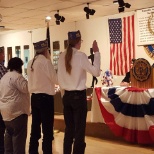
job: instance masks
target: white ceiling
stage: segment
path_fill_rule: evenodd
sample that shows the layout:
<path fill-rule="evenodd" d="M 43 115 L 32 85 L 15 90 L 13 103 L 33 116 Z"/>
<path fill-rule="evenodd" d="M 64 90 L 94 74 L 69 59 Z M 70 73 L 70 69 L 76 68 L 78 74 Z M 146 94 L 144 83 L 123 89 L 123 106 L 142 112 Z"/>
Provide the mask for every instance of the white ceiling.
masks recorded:
<path fill-rule="evenodd" d="M 2 22 L 0 22 L 0 26 L 5 26 L 4 30 L 0 29 L 0 33 L 5 32 L 3 31 L 16 30 L 18 31 L 23 30 L 30 30 L 44 27 L 46 26 L 45 19 L 46 16 L 51 16 L 52 20 L 50 21 L 50 25 L 56 25 L 55 20 L 54 14 L 59 10 L 59 14 L 65 17 L 65 23 L 78 21 L 81 20 L 86 20 L 86 14 L 83 9 L 83 8 L 87 6 L 87 3 L 90 3 L 89 6 L 90 9 L 95 9 L 96 13 L 92 16 L 90 16 L 90 18 L 94 18 L 109 15 L 117 14 L 118 12 L 118 5 L 113 4 L 113 0 L 0 0 L 0 13 L 2 16 Z M 144 8 L 153 7 L 154 5 L 154 0 L 124 0 L 124 1 L 131 4 L 131 8 L 125 8 L 125 12 L 132 11 Z"/>

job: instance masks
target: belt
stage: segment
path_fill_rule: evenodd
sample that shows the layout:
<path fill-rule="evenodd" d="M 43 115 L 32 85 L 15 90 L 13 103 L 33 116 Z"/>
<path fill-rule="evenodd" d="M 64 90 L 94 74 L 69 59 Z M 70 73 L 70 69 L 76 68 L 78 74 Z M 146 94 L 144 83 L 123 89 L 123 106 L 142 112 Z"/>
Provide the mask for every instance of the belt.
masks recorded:
<path fill-rule="evenodd" d="M 70 90 L 72 91 L 65 90 L 65 93 L 73 93 L 71 94 L 75 93 L 77 94 L 78 93 L 82 93 L 86 92 L 86 88 L 85 90 Z"/>

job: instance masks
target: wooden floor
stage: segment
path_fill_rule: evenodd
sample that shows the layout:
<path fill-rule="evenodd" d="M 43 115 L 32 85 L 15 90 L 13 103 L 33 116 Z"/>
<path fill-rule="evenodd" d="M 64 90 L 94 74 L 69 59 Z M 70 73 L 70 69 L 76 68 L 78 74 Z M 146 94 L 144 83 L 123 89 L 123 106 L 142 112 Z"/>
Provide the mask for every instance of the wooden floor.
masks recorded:
<path fill-rule="evenodd" d="M 154 147 L 152 146 L 144 146 L 136 145 L 125 142 L 115 141 L 107 140 L 96 138 L 86 136 L 86 142 L 87 146 L 86 147 L 85 154 L 154 154 Z M 54 134 L 55 139 L 53 142 L 53 154 L 63 154 L 63 138 L 64 134 L 63 132 L 59 132 Z M 30 134 L 31 118 L 31 116 L 29 116 L 28 125 L 28 133 L 26 147 L 26 154 L 28 154 L 28 150 Z M 40 139 L 39 154 L 43 154 L 42 152 L 41 145 L 41 141 Z"/>

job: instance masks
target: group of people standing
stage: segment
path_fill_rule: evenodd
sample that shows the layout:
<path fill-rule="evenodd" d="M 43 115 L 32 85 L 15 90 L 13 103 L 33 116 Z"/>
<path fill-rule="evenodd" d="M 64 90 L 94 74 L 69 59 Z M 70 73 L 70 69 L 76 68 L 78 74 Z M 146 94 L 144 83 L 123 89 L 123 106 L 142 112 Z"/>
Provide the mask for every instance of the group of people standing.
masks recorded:
<path fill-rule="evenodd" d="M 80 31 L 68 32 L 68 46 L 65 52 L 61 52 L 58 62 L 58 72 L 55 71 L 50 58 L 50 54 L 48 48 L 48 41 L 46 40 L 34 43 L 35 57 L 28 62 L 27 72 L 28 76 L 28 82 L 22 75 L 22 67 L 23 63 L 21 59 L 16 57 L 9 60 L 7 69 L 2 63 L 4 59 L 0 61 L 0 78 L 1 76 L 0 85 L 0 110 L 2 117 L 0 117 L 0 153 L 11 154 L 25 154 L 25 148 L 27 133 L 27 124 L 28 116 L 30 113 L 30 100 L 31 102 L 31 108 L 32 120 L 30 137 L 29 148 L 29 154 L 38 154 L 39 140 L 41 137 L 41 130 L 43 134 L 42 145 L 43 154 L 53 154 L 52 145 L 52 141 L 54 138 L 53 134 L 54 118 L 54 106 L 55 84 L 58 84 L 63 92 L 62 95 L 62 100 L 64 108 L 64 112 L 65 130 L 63 146 L 63 154 L 84 154 L 86 145 L 85 140 L 85 134 L 87 111 L 86 84 L 86 72 L 90 73 L 94 76 L 100 76 L 100 55 L 98 46 L 96 41 L 93 42 L 92 47 L 94 53 L 94 61 L 92 66 L 85 53 L 81 52 L 80 51 L 82 40 Z M 5 140 L 4 137 L 4 131 L 5 133 Z"/>

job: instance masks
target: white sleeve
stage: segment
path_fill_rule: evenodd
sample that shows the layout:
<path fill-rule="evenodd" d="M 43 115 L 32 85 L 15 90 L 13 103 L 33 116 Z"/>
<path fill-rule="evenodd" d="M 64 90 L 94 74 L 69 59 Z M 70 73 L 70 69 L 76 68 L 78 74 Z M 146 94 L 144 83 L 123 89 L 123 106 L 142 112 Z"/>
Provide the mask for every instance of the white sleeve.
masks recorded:
<path fill-rule="evenodd" d="M 98 52 L 97 51 L 94 55 L 94 61 L 93 65 L 91 64 L 87 56 L 85 56 L 87 55 L 83 53 L 82 56 L 81 61 L 81 65 L 83 69 L 84 69 L 91 74 L 96 77 L 100 76 L 100 71 L 101 73 L 100 66 L 100 53 Z"/>

